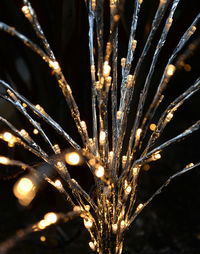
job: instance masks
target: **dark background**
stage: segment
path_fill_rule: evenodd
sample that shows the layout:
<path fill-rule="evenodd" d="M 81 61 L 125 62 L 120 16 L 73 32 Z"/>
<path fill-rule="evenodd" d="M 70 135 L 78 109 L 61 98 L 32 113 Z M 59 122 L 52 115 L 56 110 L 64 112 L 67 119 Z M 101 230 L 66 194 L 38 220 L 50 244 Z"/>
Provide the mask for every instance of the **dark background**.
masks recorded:
<path fill-rule="evenodd" d="M 125 242 L 124 253 L 144 254 L 200 254 L 200 221 L 199 217 L 200 207 L 200 178 L 199 167 L 173 181 L 168 188 L 148 206 L 138 218 L 127 235 Z M 88 29 L 87 12 L 83 1 L 73 0 L 58 1 L 52 0 L 34 0 L 32 4 L 38 16 L 40 23 L 70 85 L 81 112 L 81 116 L 88 124 L 91 137 L 91 107 L 88 41 Z M 21 93 L 34 104 L 40 104 L 52 118 L 58 122 L 76 141 L 80 142 L 67 106 L 57 85 L 53 74 L 42 60 L 19 41 L 0 31 L 0 78 L 10 83 Z M 12 187 L 18 177 L 19 169 L 2 166 L 0 170 L 0 242 L 12 236 L 18 229 L 23 228 L 41 219 L 47 211 L 65 212 L 70 209 L 59 194 L 46 184 L 41 187 L 34 201 L 26 209 L 20 206 L 12 193 Z M 40 233 L 30 234 L 27 238 L 16 245 L 9 253 L 34 253 L 89 253 L 88 246 L 89 237 L 80 220 L 78 219 L 66 225 L 54 226 Z M 171 175 L 191 162 L 197 162 L 200 156 L 199 143 L 200 139 L 198 130 L 192 136 L 181 142 L 168 148 L 162 155 L 162 160 L 152 163 L 149 171 L 142 171 L 137 196 L 142 203 Z M 181 0 L 174 18 L 174 24 L 167 38 L 167 42 L 161 53 L 152 82 L 148 101 L 150 101 L 166 61 L 182 34 L 192 21 L 199 11 L 198 0 Z M 179 70 L 172 79 L 167 90 L 163 104 L 154 120 L 158 119 L 159 115 L 173 99 L 195 81 L 199 74 L 199 63 L 200 51 L 198 46 L 193 55 L 187 59 L 186 64 L 190 64 L 192 68 L 190 72 Z M 161 143 L 183 131 L 199 119 L 199 94 L 197 94 L 180 109 L 165 130 L 160 140 Z M 0 20 L 14 27 L 40 45 L 30 25 L 20 11 L 23 2 L 14 0 L 2 0 L 0 6 Z M 140 14 L 140 21 L 136 36 L 138 43 L 138 48 L 136 52 L 136 61 L 139 56 L 149 30 L 152 18 L 158 3 L 156 0 L 145 0 Z M 125 57 L 133 5 L 132 1 L 126 1 L 123 15 L 119 27 L 120 41 L 119 57 Z M 0 99 L 0 114 L 7 118 L 19 129 L 24 128 L 31 131 L 32 129 L 26 120 L 8 104 Z M 1 154 L 8 155 L 12 158 L 19 159 L 32 165 L 40 161 L 21 148 L 7 148 L 6 144 L 1 141 Z M 78 180 L 85 190 L 90 191 L 92 183 L 91 176 L 86 166 L 70 169 L 71 175 Z M 142 67 L 142 71 L 136 85 L 136 94 L 138 94 L 154 51 L 159 32 Z M 63 150 L 69 146 L 49 128 L 41 123 L 54 143 L 59 143 Z M 108 21 L 107 1 L 105 1 L 105 21 Z M 40 240 L 40 235 L 45 235 L 47 240 L 44 244 Z M 36 137 L 37 142 L 44 146 L 40 139 Z M 1 125 L 1 131 L 5 131 L 5 126 Z M 134 109 L 130 118 L 134 119 Z M 137 98 L 134 99 L 133 107 L 137 102 Z"/>

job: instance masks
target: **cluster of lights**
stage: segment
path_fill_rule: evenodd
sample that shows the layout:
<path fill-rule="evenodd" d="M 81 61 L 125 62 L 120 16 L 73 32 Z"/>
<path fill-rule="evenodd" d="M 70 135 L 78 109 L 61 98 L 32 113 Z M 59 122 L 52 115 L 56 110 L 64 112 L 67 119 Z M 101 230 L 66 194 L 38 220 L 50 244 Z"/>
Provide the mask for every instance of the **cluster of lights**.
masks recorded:
<path fill-rule="evenodd" d="M 57 213 L 51 212 L 46 214 L 45 213 L 44 219 L 40 220 L 37 225 L 37 229 L 42 230 L 51 225 L 56 223 L 58 219 L 57 215 L 55 214 Z"/>
<path fill-rule="evenodd" d="M 15 143 L 17 142 L 17 138 L 9 132 L 5 132 L 1 137 L 3 140 L 7 142 L 9 147 L 14 147 Z"/>

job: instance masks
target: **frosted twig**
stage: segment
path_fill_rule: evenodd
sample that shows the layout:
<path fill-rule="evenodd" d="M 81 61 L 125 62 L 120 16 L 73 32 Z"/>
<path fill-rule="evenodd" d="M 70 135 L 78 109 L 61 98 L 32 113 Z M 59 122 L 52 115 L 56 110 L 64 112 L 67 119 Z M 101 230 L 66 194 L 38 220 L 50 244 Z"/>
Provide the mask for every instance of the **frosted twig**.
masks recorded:
<path fill-rule="evenodd" d="M 38 21 L 37 16 L 29 1 L 27 0 L 23 0 L 23 3 L 28 7 L 30 14 L 31 15 L 26 15 L 26 16 L 33 27 L 38 37 L 39 38 L 40 38 L 44 46 L 46 52 L 48 56 L 51 60 L 55 60 L 55 57 L 45 36 L 43 31 Z"/>
<path fill-rule="evenodd" d="M 80 150 L 80 146 L 64 131 L 58 123 L 56 123 L 45 111 L 45 114 L 40 111 L 31 103 L 16 91 L 8 84 L 5 81 L 1 80 L 0 80 L 0 84 L 7 89 L 11 90 L 17 98 L 18 98 L 26 104 L 32 111 L 37 113 L 37 115 L 41 118 L 48 124 L 52 127 L 61 135 L 72 145 L 72 147 L 78 150 Z"/>
<path fill-rule="evenodd" d="M 200 87 L 200 78 L 198 78 L 192 86 L 191 86 L 183 93 L 178 97 L 169 105 L 160 118 L 156 128 L 152 134 L 150 138 L 143 154 L 144 155 L 155 142 L 155 141 L 161 134 L 167 123 L 169 123 L 175 111 L 187 101 L 192 96 L 197 92 L 199 91 Z"/>
<path fill-rule="evenodd" d="M 26 109 L 22 106 L 21 102 L 17 99 L 16 100 L 12 100 L 12 99 L 6 96 L 0 95 L 4 99 L 9 102 L 25 116 L 29 121 L 39 132 L 44 139 L 53 151 L 55 152 L 55 150 L 51 142 L 43 130 L 37 122 L 27 113 Z"/>
<path fill-rule="evenodd" d="M 135 121 L 134 119 L 133 131 L 131 131 L 132 135 L 129 143 L 128 154 L 128 158 L 130 154 L 131 153 L 133 141 L 136 133 L 136 131 L 139 125 L 140 120 L 142 116 L 144 105 L 149 87 L 150 83 L 155 67 L 155 65 L 156 63 L 160 52 L 165 43 L 167 35 L 172 24 L 173 20 L 173 16 L 178 4 L 180 0 L 175 0 L 172 5 L 170 12 L 166 20 L 165 25 L 155 51 L 149 71 L 145 81 L 144 87 L 140 95 L 137 111 Z M 137 144 L 135 143 L 132 153 L 132 156 L 134 156 L 134 154 L 136 147 Z"/>
<path fill-rule="evenodd" d="M 167 77 L 167 72 L 168 66 L 172 63 L 174 59 L 177 55 L 182 49 L 193 34 L 195 32 L 196 28 L 197 27 L 195 27 L 200 18 L 200 13 L 194 20 L 190 26 L 183 35 L 180 40 L 178 44 L 174 50 L 167 63 L 156 92 L 154 96 L 153 100 L 148 110 L 143 119 L 141 127 L 144 131 L 143 132 L 143 136 L 144 136 L 148 127 L 148 125 L 152 119 L 156 110 L 160 104 L 161 100 L 162 94 L 170 78 L 171 77 Z"/>
<path fill-rule="evenodd" d="M 162 150 L 170 145 L 171 145 L 182 140 L 189 135 L 190 135 L 195 131 L 197 131 L 200 127 L 200 120 L 198 121 L 183 132 L 175 137 L 165 142 L 152 150 L 145 155 L 145 156 L 138 159 L 133 163 L 133 165 L 137 165 L 145 163 L 146 160 L 153 154 L 157 152 L 161 152 Z"/>
<path fill-rule="evenodd" d="M 183 174 L 199 166 L 200 166 L 200 162 L 199 162 L 195 164 L 191 164 L 191 167 L 190 164 L 180 171 L 179 171 L 168 178 L 166 182 L 149 198 L 138 211 L 136 211 L 130 219 L 128 223 L 130 227 L 131 222 L 132 224 L 133 222 L 136 218 L 147 205 L 158 195 L 162 192 L 165 187 L 167 187 L 170 182 L 175 178 L 182 175 Z"/>
<path fill-rule="evenodd" d="M 96 78 L 95 74 L 96 70 L 95 66 L 94 55 L 93 37 L 94 21 L 95 16 L 92 6 L 91 0 L 89 2 L 89 12 L 88 16 L 89 24 L 89 33 L 88 31 L 89 37 L 89 43 L 90 61 L 90 66 L 92 85 L 92 107 L 93 131 L 93 135 L 95 146 L 95 150 L 96 156 L 98 153 L 98 141 L 97 128 L 97 124 L 96 105 L 96 88 L 95 86 L 96 82 Z"/>

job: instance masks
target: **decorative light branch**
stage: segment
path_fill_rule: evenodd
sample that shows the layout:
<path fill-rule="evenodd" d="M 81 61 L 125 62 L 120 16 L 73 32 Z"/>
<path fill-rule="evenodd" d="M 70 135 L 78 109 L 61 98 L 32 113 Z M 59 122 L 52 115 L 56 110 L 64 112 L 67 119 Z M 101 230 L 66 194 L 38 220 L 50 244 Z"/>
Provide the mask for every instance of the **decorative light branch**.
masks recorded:
<path fill-rule="evenodd" d="M 148 127 L 164 97 L 164 91 L 175 72 L 180 66 L 180 61 L 175 61 L 192 35 L 196 32 L 196 28 L 199 23 L 200 13 L 194 20 L 181 38 L 166 64 L 153 99 L 146 112 L 144 112 L 144 105 L 147 101 L 147 97 L 157 62 L 173 22 L 173 17 L 180 0 L 160 0 L 150 31 L 141 54 L 135 65 L 135 68 L 131 75 L 131 69 L 137 47 L 136 33 L 138 26 L 140 10 L 142 6 L 142 0 L 135 0 L 126 58 L 121 58 L 121 75 L 118 71 L 119 58 L 118 53 L 118 26 L 124 4 L 122 0 L 110 0 L 110 23 L 108 40 L 104 43 L 104 36 L 103 1 L 89 0 L 85 2 L 88 8 L 90 69 L 91 74 L 92 108 L 92 119 L 93 137 L 89 138 L 86 121 L 82 121 L 80 112 L 72 94 L 72 90 L 65 78 L 60 65 L 56 59 L 40 25 L 35 12 L 28 0 L 23 0 L 22 11 L 32 26 L 37 36 L 43 44 L 43 49 L 12 27 L 0 21 L 0 30 L 5 32 L 18 39 L 37 54 L 47 63 L 50 69 L 54 71 L 57 82 L 60 87 L 65 98 L 82 141 L 82 147 L 72 139 L 66 131 L 46 113 L 40 105 L 34 105 L 3 80 L 0 80 L 1 92 L 0 97 L 14 106 L 30 123 L 34 129 L 34 134 L 41 136 L 53 153 L 45 152 L 30 136 L 27 130 L 17 130 L 9 121 L 2 117 L 0 119 L 10 130 L 0 134 L 0 138 L 11 147 L 17 144 L 21 145 L 47 164 L 51 169 L 50 171 L 37 168 L 4 156 L 0 156 L 0 164 L 20 167 L 24 170 L 29 169 L 29 173 L 17 181 L 13 189 L 15 195 L 23 206 L 27 206 L 34 199 L 40 182 L 46 181 L 60 192 L 74 210 L 65 215 L 52 213 L 45 215 L 43 220 L 21 231 L 0 245 L 0 253 L 5 253 L 19 241 L 31 232 L 42 230 L 60 220 L 65 222 L 78 216 L 82 218 L 85 227 L 90 234 L 91 240 L 89 244 L 91 249 L 101 254 L 122 254 L 124 234 L 140 213 L 175 177 L 179 176 L 200 165 L 200 163 L 190 164 L 180 171 L 172 176 L 143 204 L 135 205 L 138 180 L 141 169 L 145 163 L 161 159 L 160 153 L 169 146 L 182 140 L 200 128 L 200 120 L 180 134 L 155 147 L 153 147 L 174 115 L 175 111 L 200 90 L 200 77 L 188 89 L 171 102 L 161 115 L 157 124 L 151 125 L 152 133 L 150 137 L 147 136 Z M 122 154 L 125 136 L 128 132 L 127 125 L 130 108 L 139 76 L 141 71 L 141 67 L 149 51 L 156 34 L 163 21 L 164 26 L 156 46 L 149 70 L 145 79 L 144 86 L 141 90 L 136 111 L 136 116 L 133 122 L 125 155 Z M 76 165 L 86 162 L 93 176 L 96 190 L 96 199 L 92 198 L 79 184 L 76 180 L 71 178 L 67 165 Z M 45 122 L 67 141 L 74 151 L 61 150 L 58 144 L 53 144 L 45 131 L 35 119 L 35 115 Z M 61 178 L 54 181 L 51 174 L 55 169 Z M 95 37 L 97 41 L 97 57 L 94 53 L 94 41 Z M 66 182 L 69 192 L 65 188 L 62 182 Z M 110 127 L 108 118 L 112 118 Z M 148 137 L 147 144 L 143 144 Z M 111 99 L 111 108 L 108 106 Z"/>

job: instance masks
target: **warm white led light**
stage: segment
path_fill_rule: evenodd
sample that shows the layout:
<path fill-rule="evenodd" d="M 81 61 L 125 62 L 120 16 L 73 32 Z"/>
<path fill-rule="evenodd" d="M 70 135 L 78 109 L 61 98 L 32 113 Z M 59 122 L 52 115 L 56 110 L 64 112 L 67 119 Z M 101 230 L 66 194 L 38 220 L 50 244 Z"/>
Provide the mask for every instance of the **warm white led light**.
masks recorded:
<path fill-rule="evenodd" d="M 87 229 L 88 229 L 92 228 L 93 224 L 94 223 L 90 220 L 88 220 L 84 219 L 84 224 Z"/>
<path fill-rule="evenodd" d="M 116 224 L 112 224 L 112 229 L 114 233 L 116 233 L 118 229 L 118 225 Z"/>
<path fill-rule="evenodd" d="M 130 193 L 132 189 L 133 188 L 129 185 L 125 190 L 125 192 L 127 195 L 130 194 Z"/>
<path fill-rule="evenodd" d="M 7 164 L 11 161 L 9 159 L 3 156 L 0 156 L 0 164 L 8 165 Z"/>
<path fill-rule="evenodd" d="M 95 172 L 96 176 L 100 178 L 103 177 L 104 173 L 104 169 L 101 165 L 99 166 L 98 166 L 97 170 Z"/>
<path fill-rule="evenodd" d="M 54 212 L 50 212 L 50 213 L 45 214 L 44 219 L 45 220 L 50 224 L 53 224 L 57 222 L 57 216 Z"/>
<path fill-rule="evenodd" d="M 62 186 L 62 185 L 61 181 L 57 179 L 54 183 L 57 188 L 61 188 Z"/>
<path fill-rule="evenodd" d="M 56 61 L 49 60 L 51 61 L 49 61 L 49 66 L 53 69 L 55 70 L 53 71 L 60 71 L 60 67 L 58 62 Z"/>
<path fill-rule="evenodd" d="M 168 75 L 166 76 L 172 76 L 174 73 L 176 69 L 177 68 L 173 65 L 172 64 L 168 65 L 166 74 Z"/>
<path fill-rule="evenodd" d="M 68 164 L 74 166 L 79 164 L 81 160 L 80 155 L 76 152 L 71 152 L 69 153 L 68 153 L 65 155 L 65 159 Z"/>
<path fill-rule="evenodd" d="M 103 71 L 103 75 L 104 77 L 108 77 L 110 74 L 111 68 L 109 64 L 108 65 L 108 61 L 106 61 L 104 62 Z"/>
<path fill-rule="evenodd" d="M 136 131 L 136 137 L 139 138 L 140 138 L 142 131 L 141 127 L 140 129 L 139 127 Z"/>

